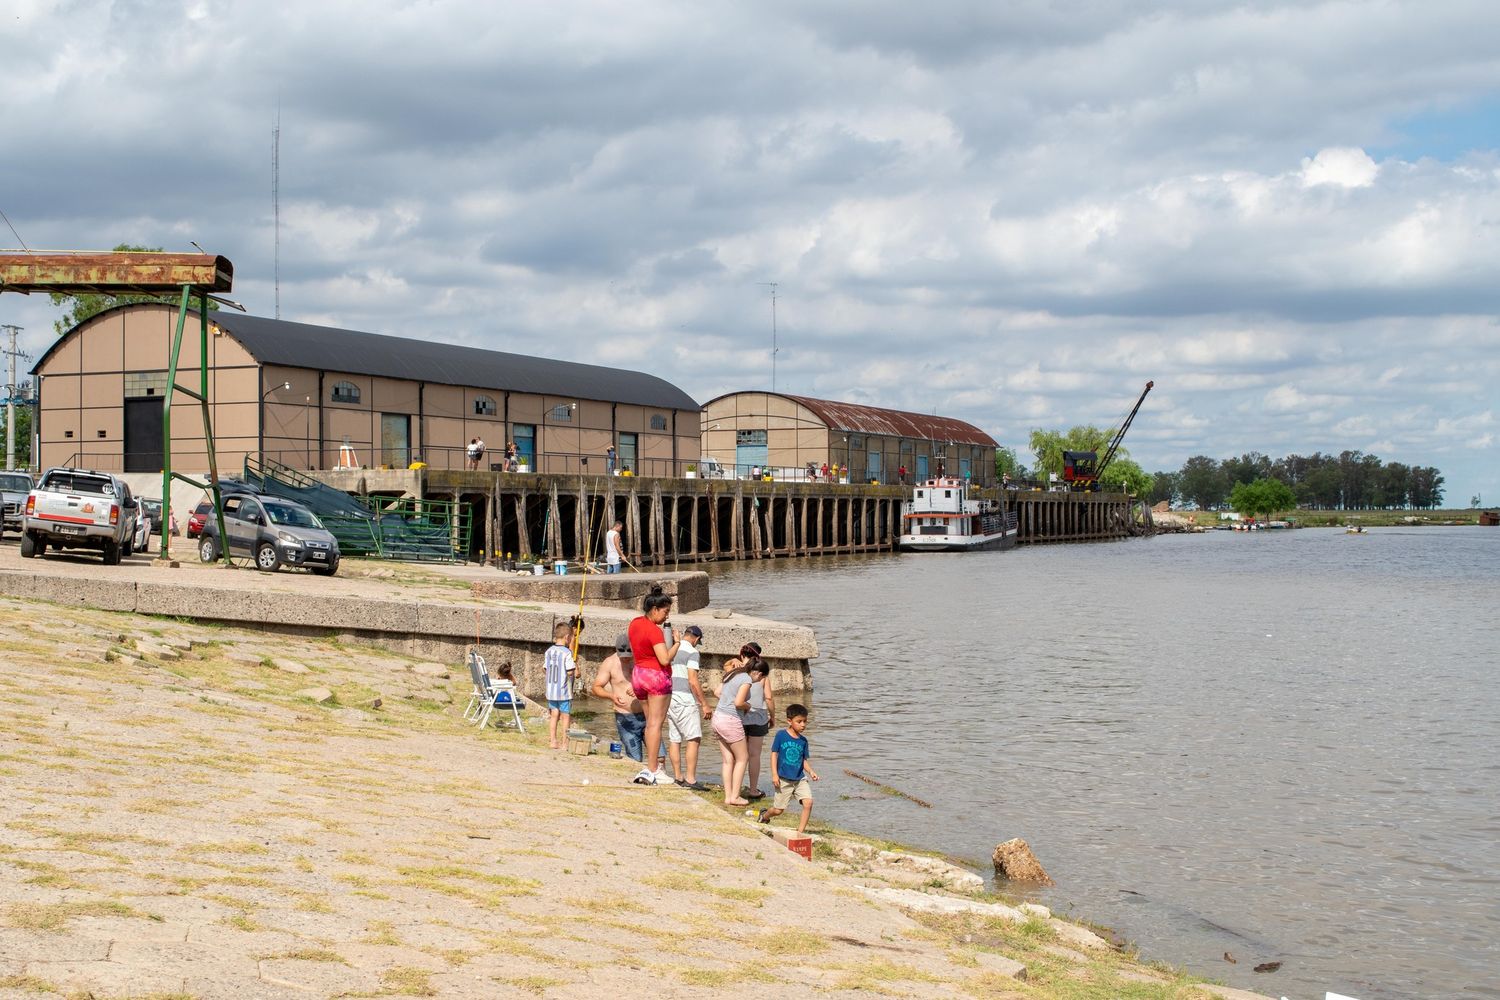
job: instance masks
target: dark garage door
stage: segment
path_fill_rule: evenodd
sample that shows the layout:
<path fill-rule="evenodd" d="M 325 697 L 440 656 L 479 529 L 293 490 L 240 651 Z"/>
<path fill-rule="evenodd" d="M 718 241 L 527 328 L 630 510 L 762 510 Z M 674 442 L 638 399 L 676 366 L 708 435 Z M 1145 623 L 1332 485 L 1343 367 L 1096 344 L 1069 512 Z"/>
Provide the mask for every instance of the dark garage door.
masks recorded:
<path fill-rule="evenodd" d="M 124 472 L 150 472 L 161 471 L 163 466 L 163 397 L 155 397 L 126 399 L 124 413 Z"/>

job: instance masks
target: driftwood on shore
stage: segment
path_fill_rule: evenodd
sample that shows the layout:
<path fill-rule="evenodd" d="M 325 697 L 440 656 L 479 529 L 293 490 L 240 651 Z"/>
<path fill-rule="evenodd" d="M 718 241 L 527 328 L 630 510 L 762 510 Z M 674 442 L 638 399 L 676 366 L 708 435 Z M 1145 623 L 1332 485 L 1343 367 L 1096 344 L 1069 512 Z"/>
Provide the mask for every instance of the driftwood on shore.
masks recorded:
<path fill-rule="evenodd" d="M 911 795 L 893 787 L 885 784 L 875 779 L 846 768 L 844 771 L 847 775 L 879 789 L 884 793 L 891 796 L 903 798 L 925 808 L 932 808 L 931 803 Z"/>

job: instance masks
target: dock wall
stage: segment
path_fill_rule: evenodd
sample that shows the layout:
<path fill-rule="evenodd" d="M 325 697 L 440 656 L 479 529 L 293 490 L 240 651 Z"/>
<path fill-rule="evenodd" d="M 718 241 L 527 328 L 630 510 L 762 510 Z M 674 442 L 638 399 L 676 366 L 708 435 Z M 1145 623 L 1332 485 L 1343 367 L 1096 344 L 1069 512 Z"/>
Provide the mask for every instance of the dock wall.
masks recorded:
<path fill-rule="evenodd" d="M 639 568 L 721 561 L 894 551 L 901 529 L 901 511 L 910 489 L 870 484 L 736 481 L 594 476 L 568 476 L 420 470 L 347 470 L 315 474 L 330 486 L 363 495 L 458 501 L 470 505 L 474 525 L 470 556 L 477 561 L 527 556 L 544 560 L 602 558 L 604 533 L 616 517 L 622 522 L 626 558 Z M 1112 540 L 1150 532 L 1149 509 L 1124 494 L 980 490 L 1018 515 L 1021 544 Z"/>

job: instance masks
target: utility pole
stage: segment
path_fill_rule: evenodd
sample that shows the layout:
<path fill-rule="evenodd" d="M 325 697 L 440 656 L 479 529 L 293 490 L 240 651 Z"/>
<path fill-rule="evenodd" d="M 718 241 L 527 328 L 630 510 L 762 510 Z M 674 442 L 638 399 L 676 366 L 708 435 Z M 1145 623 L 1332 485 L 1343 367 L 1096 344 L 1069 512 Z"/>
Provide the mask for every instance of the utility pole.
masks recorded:
<path fill-rule="evenodd" d="M 19 350 L 16 339 L 23 328 L 13 324 L 3 324 L 0 328 L 9 333 L 9 343 L 3 352 L 9 356 L 9 379 L 6 385 L 6 419 L 7 423 L 6 444 L 6 469 L 12 471 L 15 467 L 15 402 L 19 387 L 17 380 L 17 361 L 21 359 L 30 360 L 30 356 Z"/>

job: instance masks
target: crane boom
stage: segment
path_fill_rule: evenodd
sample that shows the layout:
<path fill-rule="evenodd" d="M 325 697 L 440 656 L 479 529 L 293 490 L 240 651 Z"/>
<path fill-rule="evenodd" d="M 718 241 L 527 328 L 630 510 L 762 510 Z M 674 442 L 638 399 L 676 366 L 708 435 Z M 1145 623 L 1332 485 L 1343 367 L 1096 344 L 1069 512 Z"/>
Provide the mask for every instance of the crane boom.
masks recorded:
<path fill-rule="evenodd" d="M 1154 386 L 1154 381 L 1148 381 L 1142 393 L 1112 439 L 1104 456 L 1098 465 L 1094 475 L 1096 483 L 1100 479 L 1115 456 L 1119 446 L 1145 399 Z"/>

